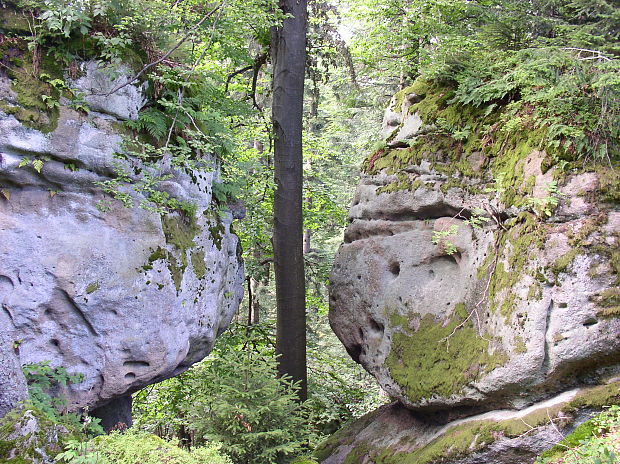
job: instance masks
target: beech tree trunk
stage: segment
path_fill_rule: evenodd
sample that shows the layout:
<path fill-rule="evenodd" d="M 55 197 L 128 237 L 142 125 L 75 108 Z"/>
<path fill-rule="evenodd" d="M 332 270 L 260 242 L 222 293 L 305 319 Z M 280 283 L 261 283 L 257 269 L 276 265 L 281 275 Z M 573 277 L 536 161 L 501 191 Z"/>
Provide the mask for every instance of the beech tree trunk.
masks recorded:
<path fill-rule="evenodd" d="M 273 237 L 277 309 L 276 351 L 279 356 L 279 375 L 288 375 L 300 385 L 299 397 L 302 402 L 307 396 L 305 284 L 303 253 L 302 192 L 303 170 L 302 142 L 304 82 L 306 55 L 307 0 L 280 0 L 279 5 L 284 14 L 292 16 L 284 19 L 282 26 L 272 29 L 273 88 L 272 118 L 274 135 L 274 161 L 276 189 L 274 201 L 274 233 Z"/>

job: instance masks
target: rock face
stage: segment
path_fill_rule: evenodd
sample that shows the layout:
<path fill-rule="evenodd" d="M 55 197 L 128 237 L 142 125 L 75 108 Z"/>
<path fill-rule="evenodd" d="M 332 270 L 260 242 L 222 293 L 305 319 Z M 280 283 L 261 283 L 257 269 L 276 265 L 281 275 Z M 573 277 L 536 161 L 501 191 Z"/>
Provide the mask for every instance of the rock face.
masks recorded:
<path fill-rule="evenodd" d="M 9 338 L 7 333 L 0 331 L 0 372 L 3 372 L 0 376 L 0 418 L 7 413 L 14 407 L 16 403 L 25 399 L 27 395 L 26 383 L 21 371 L 21 366 L 14 349 L 14 344 Z M 8 327 L 8 318 L 0 314 L 1 327 Z"/>
<path fill-rule="evenodd" d="M 316 454 L 322 464 L 358 463 L 369 464 L 425 464 L 439 462 L 446 464 L 515 464 L 532 463 L 538 455 L 574 432 L 578 434 L 577 427 L 586 428 L 590 424 L 584 424 L 591 416 L 592 410 L 620 400 L 620 388 L 618 383 L 579 390 L 571 390 L 548 400 L 519 411 L 500 410 L 452 421 L 446 425 L 436 422 L 436 417 L 421 415 L 401 406 L 397 403 L 383 406 L 340 431 L 317 449 Z"/>
<path fill-rule="evenodd" d="M 330 292 L 330 324 L 351 355 L 376 377 L 385 392 L 417 415 L 439 414 L 444 423 L 453 418 L 501 408 L 520 409 L 570 388 L 601 381 L 618 371 L 620 356 L 619 284 L 620 260 L 620 209 L 618 205 L 618 169 L 609 167 L 571 168 L 556 165 L 554 157 L 538 149 L 539 143 L 526 133 L 484 153 L 462 148 L 470 142 L 429 135 L 437 132 L 436 119 L 450 116 L 435 103 L 443 94 L 420 81 L 394 98 L 383 122 L 386 147 L 369 156 L 350 211 L 350 222 L 333 268 Z M 333 457 L 328 463 L 343 462 Z M 355 460 L 346 462 L 384 462 Z"/>
<path fill-rule="evenodd" d="M 2 368 L 15 343 L 21 364 L 49 361 L 52 366 L 62 366 L 72 373 L 82 373 L 85 381 L 71 386 L 67 393 L 70 408 L 96 408 L 148 385 L 180 373 L 209 353 L 217 336 L 227 327 L 242 298 L 243 267 L 239 257 L 237 237 L 230 232 L 231 214 L 218 215 L 211 205 L 211 187 L 215 173 L 182 172 L 164 163 L 163 172 L 171 177 L 161 186 L 177 199 L 195 205 L 195 214 L 178 211 L 163 216 L 137 207 L 127 208 L 103 194 L 96 184 L 113 179 L 114 154 L 120 150 L 122 118 L 134 118 L 144 102 L 140 86 L 127 86 L 122 99 L 95 99 L 88 115 L 75 111 L 61 101 L 54 130 L 46 133 L 24 126 L 13 114 L 19 115 L 20 97 L 5 78 L 0 84 L 4 112 L 0 111 L 0 301 L 6 322 L 0 329 Z M 84 65 L 82 77 L 70 84 L 86 95 L 101 93 L 117 83 L 92 63 Z M 13 369 L 1 371 L 0 414 L 4 412 L 3 400 L 12 392 L 3 390 L 6 379 L 21 375 Z M 135 191 L 132 195 L 136 205 L 145 199 Z M 32 160 L 42 160 L 38 168 Z"/>

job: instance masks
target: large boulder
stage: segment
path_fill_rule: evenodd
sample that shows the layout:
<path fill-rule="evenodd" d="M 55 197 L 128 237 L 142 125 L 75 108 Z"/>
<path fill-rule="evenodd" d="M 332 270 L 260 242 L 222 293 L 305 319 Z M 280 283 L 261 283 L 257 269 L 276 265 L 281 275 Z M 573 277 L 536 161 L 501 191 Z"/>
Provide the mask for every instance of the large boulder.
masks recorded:
<path fill-rule="evenodd" d="M 66 101 L 50 112 L 45 128 L 36 129 L 38 120 L 21 118 L 22 89 L 3 76 L 0 107 L 0 300 L 7 323 L 0 326 L 2 368 L 15 349 L 21 364 L 44 362 L 84 375 L 84 382 L 72 384 L 66 393 L 70 409 L 100 407 L 152 383 L 177 375 L 209 353 L 218 335 L 226 329 L 242 298 L 243 271 L 237 238 L 230 230 L 232 215 L 219 212 L 211 203 L 211 189 L 216 173 L 183 171 L 163 161 L 160 174 L 170 176 L 160 187 L 183 204 L 194 206 L 162 215 L 139 207 L 129 208 L 105 195 L 98 186 L 114 178 L 115 153 L 121 150 L 123 118 L 135 118 L 144 101 L 141 86 L 128 85 L 123 91 L 123 98 L 109 99 L 94 98 L 88 114 L 71 109 Z M 107 74 L 92 63 L 83 66 L 81 77 L 69 85 L 86 95 L 100 95 L 126 79 L 122 70 Z M 14 361 L 9 369 L 0 372 L 0 404 L 3 408 L 6 379 L 21 375 Z M 146 200 L 143 193 L 126 190 L 136 205 Z"/>
<path fill-rule="evenodd" d="M 607 404 L 620 402 L 620 386 L 616 383 L 595 387 L 571 390 L 521 410 L 498 410 L 446 422 L 439 420 L 440 415 L 427 415 L 412 411 L 396 402 L 383 406 L 340 430 L 317 448 L 315 455 L 322 464 L 429 464 L 433 463 L 452 464 L 518 464 L 531 463 L 543 452 L 558 442 L 577 444 L 598 429 L 590 419 Z"/>
<path fill-rule="evenodd" d="M 570 387 L 595 382 L 619 368 L 620 352 L 619 286 L 620 256 L 620 209 L 617 202 L 619 172 L 615 167 L 568 168 L 554 164 L 557 159 L 538 149 L 539 142 L 528 135 L 508 141 L 491 155 L 479 152 L 463 153 L 463 144 L 453 140 L 452 148 L 439 136 L 432 136 L 431 121 L 421 124 L 417 109 L 428 111 L 427 100 L 437 99 L 427 85 L 418 84 L 401 95 L 386 117 L 388 144 L 368 159 L 350 211 L 350 223 L 332 269 L 330 296 L 330 324 L 353 358 L 375 376 L 387 394 L 413 410 L 520 408 Z M 403 142 L 413 139 L 411 148 Z"/>

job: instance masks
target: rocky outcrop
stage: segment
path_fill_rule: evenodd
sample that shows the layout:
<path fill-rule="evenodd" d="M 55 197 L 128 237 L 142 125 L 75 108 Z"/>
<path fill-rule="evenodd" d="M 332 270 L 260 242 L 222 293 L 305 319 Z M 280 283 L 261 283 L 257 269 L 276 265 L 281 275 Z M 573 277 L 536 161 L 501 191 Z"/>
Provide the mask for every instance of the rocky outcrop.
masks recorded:
<path fill-rule="evenodd" d="M 322 464 L 358 463 L 371 464 L 427 464 L 437 462 L 452 464 L 518 464 L 531 463 L 542 452 L 549 449 L 556 443 L 593 427 L 588 423 L 593 411 L 607 404 L 620 401 L 620 388 L 618 383 L 591 388 L 571 390 L 519 411 L 509 410 L 499 410 L 473 416 L 443 424 L 437 421 L 437 415 L 420 415 L 397 403 L 383 406 L 341 430 L 321 445 L 315 453 Z"/>
<path fill-rule="evenodd" d="M 453 419 L 495 409 L 519 410 L 566 390 L 602 381 L 618 371 L 620 356 L 620 325 L 618 304 L 620 212 L 618 201 L 619 174 L 617 168 L 556 161 L 559 157 L 541 150 L 541 133 L 520 133 L 498 140 L 476 140 L 476 124 L 493 124 L 484 115 L 463 114 L 468 108 L 451 106 L 443 98 L 449 92 L 420 81 L 395 96 L 384 120 L 385 147 L 368 157 L 350 212 L 350 222 L 332 272 L 330 294 L 330 323 L 352 357 L 374 375 L 387 393 L 424 422 L 431 414 L 445 424 Z M 412 450 L 426 441 L 409 426 L 388 435 L 395 442 L 407 435 Z M 325 462 L 375 462 L 389 461 L 353 459 L 356 447 Z M 467 119 L 468 131 L 452 136 L 441 125 L 456 128 Z M 476 459 L 470 462 L 498 462 Z"/>
<path fill-rule="evenodd" d="M 124 87 L 121 98 L 97 97 L 124 80 L 122 69 L 112 73 L 98 68 L 94 63 L 83 64 L 80 77 L 73 81 L 65 76 L 73 90 L 84 93 L 89 110 L 71 108 L 70 102 L 61 98 L 59 107 L 51 110 L 45 118 L 29 119 L 23 114 L 23 89 L 6 77 L 1 81 L 0 130 L 0 301 L 7 324 L 1 325 L 2 368 L 9 351 L 15 349 L 21 364 L 44 362 L 84 375 L 84 381 L 71 385 L 66 394 L 70 409 L 99 407 L 148 385 L 181 373 L 208 354 L 216 338 L 227 327 L 241 300 L 243 275 L 236 236 L 230 232 L 231 214 L 217 212 L 211 201 L 211 188 L 216 172 L 194 172 L 177 169 L 164 159 L 158 172 L 167 178 L 160 188 L 190 207 L 163 215 L 139 207 L 127 208 L 103 193 L 98 186 L 115 177 L 116 154 L 121 148 L 124 118 L 135 118 L 144 102 L 141 85 Z M 22 375 L 13 368 L 1 372 L 0 404 L 13 393 L 3 388 L 8 377 Z M 136 205 L 146 200 L 143 194 L 127 190 Z"/>

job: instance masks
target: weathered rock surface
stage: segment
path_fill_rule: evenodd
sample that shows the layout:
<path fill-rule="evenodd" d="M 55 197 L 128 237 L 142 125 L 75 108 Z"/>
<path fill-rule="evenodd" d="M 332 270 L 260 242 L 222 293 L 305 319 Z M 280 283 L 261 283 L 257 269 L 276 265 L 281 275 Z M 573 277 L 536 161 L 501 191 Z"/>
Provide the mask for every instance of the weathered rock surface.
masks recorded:
<path fill-rule="evenodd" d="M 411 154 L 411 148 L 398 148 L 370 161 L 375 164 L 362 178 L 350 210 L 350 224 L 334 264 L 330 294 L 330 320 L 333 328 L 353 357 L 374 375 L 390 395 L 413 409 L 476 405 L 484 402 L 485 407 L 519 407 L 571 385 L 578 385 L 585 376 L 596 376 L 599 369 L 617 365 L 620 355 L 620 321 L 613 311 L 618 279 L 618 205 L 606 202 L 599 191 L 600 175 L 595 172 L 565 174 L 554 198 L 560 203 L 549 218 L 542 210 L 552 195 L 546 191 L 557 173 L 554 167 L 543 172 L 545 153 L 533 150 L 513 168 L 521 176 L 513 182 L 528 184 L 530 189 L 521 203 L 509 204 L 500 193 L 484 191 L 497 184 L 474 170 L 476 160 L 467 160 L 471 174 L 465 175 L 450 167 L 451 160 L 439 152 L 394 169 L 389 162 Z M 480 214 L 478 227 L 472 227 L 471 217 Z"/>
<path fill-rule="evenodd" d="M 412 411 L 397 403 L 383 406 L 341 430 L 318 448 L 316 454 L 322 464 L 360 463 L 367 464 L 426 464 L 434 462 L 450 464 L 522 464 L 533 461 L 537 456 L 574 431 L 604 405 L 620 400 L 620 388 L 617 383 L 593 388 L 569 391 L 520 411 L 508 410 L 495 411 L 445 423 L 437 422 L 437 416 L 426 416 Z"/>
<path fill-rule="evenodd" d="M 176 211 L 164 216 L 139 208 L 128 208 L 104 195 L 95 184 L 112 178 L 122 138 L 119 132 L 121 118 L 134 118 L 144 101 L 139 87 L 127 86 L 121 99 L 92 100 L 96 110 L 85 115 L 61 104 L 56 128 L 48 134 L 24 126 L 12 115 L 0 112 L 0 281 L 0 303 L 7 322 L 0 327 L 2 362 L 9 353 L 7 347 L 17 342 L 21 364 L 49 361 L 52 366 L 62 366 L 72 373 L 84 373 L 85 381 L 71 386 L 68 399 L 71 408 L 100 406 L 150 384 L 180 373 L 209 353 L 217 336 L 227 327 L 242 297 L 243 270 L 238 251 L 238 239 L 230 231 L 231 215 L 218 216 L 210 203 L 214 172 L 185 173 L 164 164 L 161 172 L 171 176 L 162 187 L 180 201 L 196 204 L 196 215 Z M 113 85 L 102 71 L 87 63 L 84 76 L 72 84 L 85 94 L 102 93 Z M 1 83 L 3 102 L 11 108 L 19 103 L 6 80 Z M 20 374 L 11 369 L 0 372 L 1 384 Z M 39 173 L 31 164 L 19 167 L 25 159 L 44 161 Z M 130 192 L 137 204 L 144 199 L 139 193 Z M 12 392 L 0 391 L 2 401 Z"/>
<path fill-rule="evenodd" d="M 16 349 L 14 343 L 4 331 L 0 331 L 0 374 L 0 413 L 0 418 L 8 412 L 20 401 L 24 400 L 27 396 L 27 391 L 26 382 L 21 370 L 21 366 L 18 358 L 15 352 Z M 7 317 L 0 312 L 0 327 L 7 327 L 9 322 Z"/>
<path fill-rule="evenodd" d="M 520 410 L 570 389 L 599 384 L 620 371 L 620 245 L 619 168 L 612 166 L 557 165 L 557 158 L 539 149 L 540 141 L 530 134 L 518 134 L 495 149 L 472 151 L 470 140 L 454 140 L 437 129 L 437 118 L 452 117 L 464 109 L 441 109 L 432 88 L 421 81 L 395 97 L 383 120 L 386 145 L 368 158 L 349 213 L 350 222 L 333 267 L 330 290 L 330 324 L 351 355 L 367 369 L 398 404 L 354 425 L 343 434 L 356 438 L 323 453 L 324 463 L 454 462 L 465 463 L 531 462 L 554 427 L 549 423 L 535 433 L 479 446 L 477 435 L 465 439 L 467 447 L 459 459 L 445 461 L 445 453 L 423 460 L 426 444 L 450 437 L 438 424 L 498 409 Z M 403 449 L 417 458 L 391 460 L 386 457 Z M 491 141 L 475 141 L 483 146 Z"/>
<path fill-rule="evenodd" d="M 50 464 L 58 462 L 54 457 L 63 450 L 64 441 L 75 437 L 75 431 L 52 421 L 41 412 L 33 408 L 20 407 L 14 409 L 0 420 L 0 462 Z"/>

